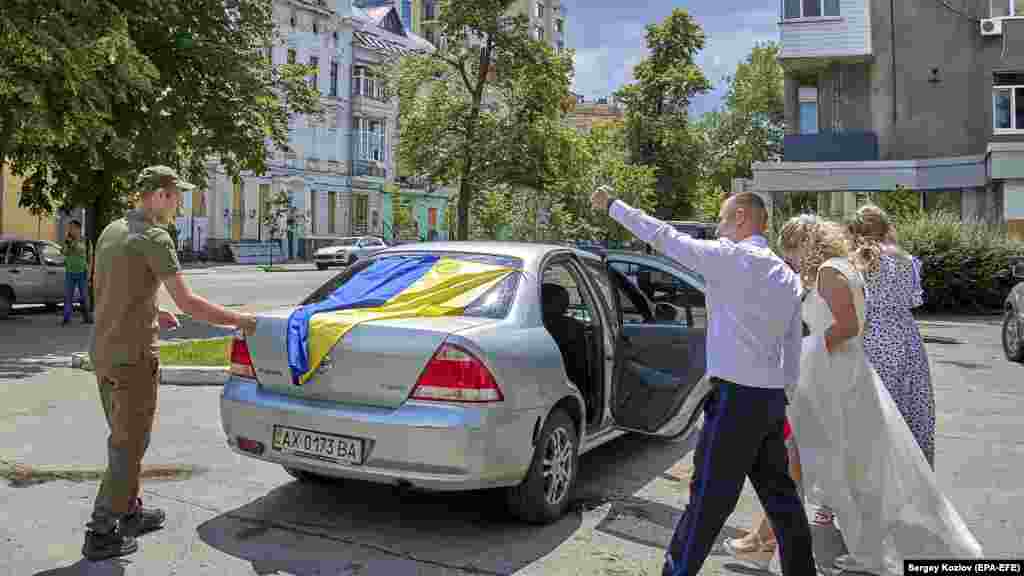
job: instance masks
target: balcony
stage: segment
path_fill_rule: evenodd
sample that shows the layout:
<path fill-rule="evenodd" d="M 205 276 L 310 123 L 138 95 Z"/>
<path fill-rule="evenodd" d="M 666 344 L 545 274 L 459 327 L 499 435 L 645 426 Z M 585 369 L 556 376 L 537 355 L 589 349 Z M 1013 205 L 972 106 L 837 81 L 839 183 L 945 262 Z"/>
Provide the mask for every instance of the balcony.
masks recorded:
<path fill-rule="evenodd" d="M 355 177 L 387 178 L 387 170 L 386 166 L 383 162 L 363 159 L 352 160 L 352 166 L 351 175 Z"/>
<path fill-rule="evenodd" d="M 877 134 L 873 132 L 823 132 L 815 134 L 793 134 L 784 136 L 783 161 L 790 162 L 826 162 L 849 161 L 874 161 L 879 160 L 879 151 Z"/>
<path fill-rule="evenodd" d="M 785 68 L 792 70 L 805 65 L 812 65 L 821 60 L 835 60 L 855 62 L 868 60 L 872 56 L 871 27 L 867 4 L 869 0 L 820 0 L 817 6 L 807 0 L 783 0 L 783 17 L 780 23 L 780 51 L 779 58 Z"/>

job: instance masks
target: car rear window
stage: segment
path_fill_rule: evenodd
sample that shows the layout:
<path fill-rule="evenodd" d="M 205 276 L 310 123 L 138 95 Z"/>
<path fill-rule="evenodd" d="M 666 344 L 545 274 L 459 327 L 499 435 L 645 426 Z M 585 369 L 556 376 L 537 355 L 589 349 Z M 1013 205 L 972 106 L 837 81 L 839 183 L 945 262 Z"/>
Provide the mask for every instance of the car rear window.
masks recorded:
<path fill-rule="evenodd" d="M 480 254 L 413 252 L 409 253 L 389 254 L 358 261 L 329 280 L 315 291 L 302 302 L 302 306 L 319 303 L 324 300 L 373 263 L 383 260 L 412 256 L 434 255 L 461 260 L 508 267 L 521 271 L 523 263 L 520 258 Z M 464 308 L 463 316 L 498 319 L 502 319 L 507 316 L 516 295 L 522 274 L 517 272 L 510 275 Z"/>

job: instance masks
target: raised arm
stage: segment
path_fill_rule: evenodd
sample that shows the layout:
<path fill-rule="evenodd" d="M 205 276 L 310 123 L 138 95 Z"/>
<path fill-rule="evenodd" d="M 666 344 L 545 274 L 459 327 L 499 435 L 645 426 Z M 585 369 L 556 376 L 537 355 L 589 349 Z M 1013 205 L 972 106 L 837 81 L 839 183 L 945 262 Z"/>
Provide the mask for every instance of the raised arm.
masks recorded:
<path fill-rule="evenodd" d="M 643 241 L 651 245 L 658 251 L 709 279 L 716 276 L 716 256 L 720 256 L 723 252 L 721 243 L 717 241 L 698 240 L 679 232 L 668 223 L 648 215 L 644 212 L 610 196 L 606 189 L 599 189 L 591 199 L 596 209 L 603 203 L 610 217 Z"/>

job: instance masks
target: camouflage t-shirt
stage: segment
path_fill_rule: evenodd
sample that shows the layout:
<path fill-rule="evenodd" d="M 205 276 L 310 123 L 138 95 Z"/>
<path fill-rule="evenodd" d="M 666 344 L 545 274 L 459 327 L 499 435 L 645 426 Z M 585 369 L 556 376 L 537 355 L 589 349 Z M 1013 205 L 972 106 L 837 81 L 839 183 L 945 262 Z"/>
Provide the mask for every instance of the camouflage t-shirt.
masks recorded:
<path fill-rule="evenodd" d="M 108 225 L 99 237 L 95 251 L 94 287 L 95 291 L 95 324 L 89 354 L 97 371 L 108 370 L 116 366 L 136 365 L 156 355 L 159 331 L 157 297 L 159 288 L 164 279 L 178 272 L 180 268 L 175 245 L 166 229 L 145 219 L 141 211 L 135 209 L 125 217 Z"/>

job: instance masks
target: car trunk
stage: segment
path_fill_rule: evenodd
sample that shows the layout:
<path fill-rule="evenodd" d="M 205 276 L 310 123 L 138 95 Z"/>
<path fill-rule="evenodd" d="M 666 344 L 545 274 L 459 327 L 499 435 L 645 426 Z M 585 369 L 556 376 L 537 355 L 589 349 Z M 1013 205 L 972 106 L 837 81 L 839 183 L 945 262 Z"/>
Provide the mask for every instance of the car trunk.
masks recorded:
<path fill-rule="evenodd" d="M 246 338 L 260 387 L 289 396 L 342 403 L 396 408 L 406 401 L 427 363 L 448 335 L 494 321 L 486 318 L 450 317 L 429 317 L 377 320 L 356 325 L 341 340 L 328 355 L 317 372 L 302 385 L 296 386 L 292 382 L 288 359 L 286 338 L 288 318 L 293 308 L 260 315 L 256 333 Z"/>

